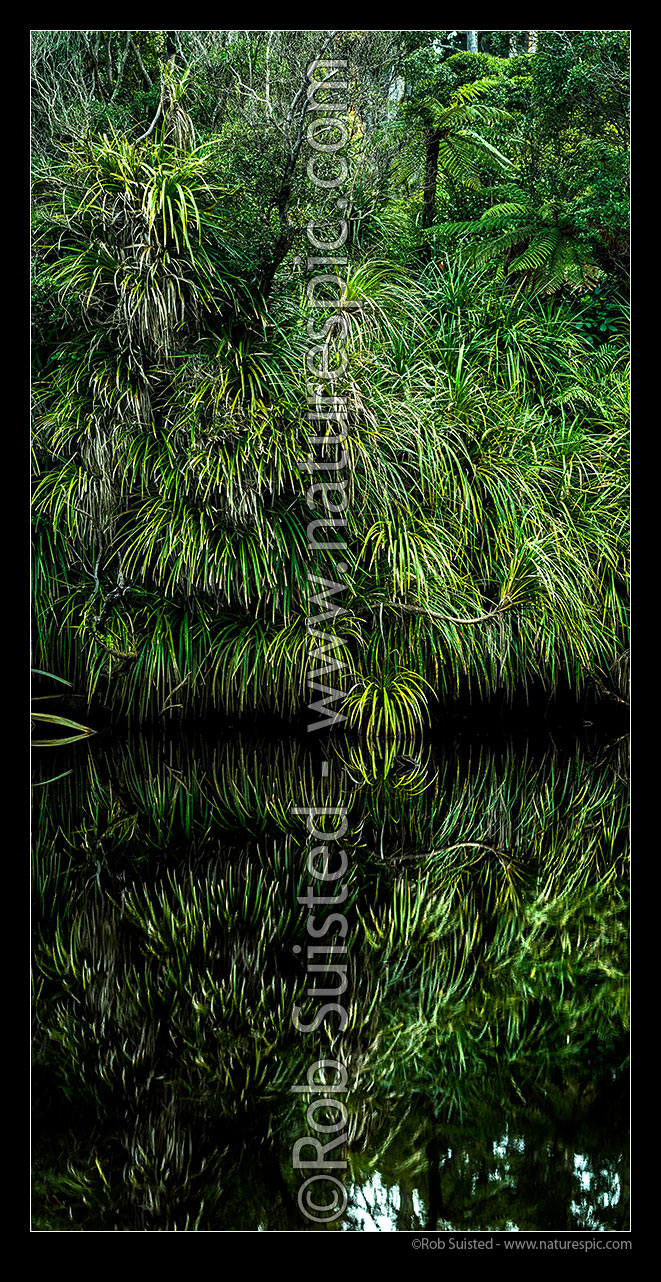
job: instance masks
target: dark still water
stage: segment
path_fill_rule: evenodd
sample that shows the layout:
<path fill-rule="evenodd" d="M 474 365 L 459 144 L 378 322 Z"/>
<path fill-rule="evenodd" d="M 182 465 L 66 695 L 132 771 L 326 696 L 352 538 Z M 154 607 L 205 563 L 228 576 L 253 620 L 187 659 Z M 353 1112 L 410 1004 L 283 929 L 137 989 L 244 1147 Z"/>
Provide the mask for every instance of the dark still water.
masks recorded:
<path fill-rule="evenodd" d="M 277 743 L 236 736 L 229 742 L 192 734 L 102 740 L 35 758 L 33 851 L 35 971 L 33 1224 L 37 1230 L 269 1230 L 387 1232 L 417 1229 L 628 1230 L 628 924 L 627 785 L 623 742 L 465 749 L 453 743 L 407 756 L 375 757 L 336 736 L 324 754 L 301 739 Z"/>

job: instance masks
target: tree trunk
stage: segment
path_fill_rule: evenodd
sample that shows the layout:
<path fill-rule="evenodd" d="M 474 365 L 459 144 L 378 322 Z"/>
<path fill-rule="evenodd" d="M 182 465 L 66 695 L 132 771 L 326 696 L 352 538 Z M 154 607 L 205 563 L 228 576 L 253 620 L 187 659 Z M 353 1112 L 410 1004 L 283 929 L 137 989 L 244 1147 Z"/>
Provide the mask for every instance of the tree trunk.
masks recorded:
<path fill-rule="evenodd" d="M 517 57 L 517 33 L 513 31 L 509 35 L 509 57 Z"/>
<path fill-rule="evenodd" d="M 538 31 L 529 31 L 528 36 L 528 54 L 533 54 L 537 52 Z"/>
<path fill-rule="evenodd" d="M 476 53 L 479 51 L 478 46 L 478 31 L 467 31 L 467 51 Z"/>
<path fill-rule="evenodd" d="M 423 190 L 422 228 L 423 232 L 434 225 L 436 214 L 436 191 L 437 187 L 440 134 L 439 129 L 431 129 L 427 131 L 426 142 L 425 171 Z M 425 240 L 423 245 L 422 256 L 424 262 L 429 262 L 431 258 L 431 243 Z"/>
<path fill-rule="evenodd" d="M 397 1231 L 408 1231 L 414 1228 L 413 1217 L 414 1219 L 413 1186 L 409 1177 L 405 1176 L 400 1176 L 399 1183 L 400 1204 L 396 1214 L 396 1225 Z"/>
<path fill-rule="evenodd" d="M 425 1227 L 429 1230 L 436 1230 L 442 1211 L 442 1197 L 440 1173 L 440 1152 L 438 1138 L 434 1135 L 425 1148 L 428 1166 L 429 1193 L 428 1222 Z"/>
<path fill-rule="evenodd" d="M 271 291 L 276 272 L 286 256 L 293 243 L 295 230 L 285 231 L 277 240 L 270 254 L 265 257 L 260 268 L 258 279 L 258 288 L 263 301 L 267 301 Z"/>

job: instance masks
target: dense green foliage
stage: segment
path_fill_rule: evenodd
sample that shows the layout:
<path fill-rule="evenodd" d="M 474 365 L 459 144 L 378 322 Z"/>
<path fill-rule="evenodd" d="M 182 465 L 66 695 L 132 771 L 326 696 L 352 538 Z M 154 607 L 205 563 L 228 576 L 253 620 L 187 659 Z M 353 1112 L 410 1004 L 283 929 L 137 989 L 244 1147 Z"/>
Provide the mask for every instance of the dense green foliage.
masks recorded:
<path fill-rule="evenodd" d="M 35 747 L 33 876 L 35 1061 L 34 1228 L 49 1231 L 305 1230 L 291 1146 L 309 1131 L 308 1096 L 293 1090 L 319 1056 L 346 1066 L 345 1213 L 330 1229 L 626 1230 L 627 858 L 625 749 L 594 731 L 628 702 L 628 33 L 616 31 L 75 31 L 33 32 L 33 648 Z M 341 881 L 316 875 L 303 806 L 345 807 Z M 492 725 L 509 703 L 543 739 L 488 748 L 476 726 Z M 334 163 L 306 137 L 313 118 L 317 139 L 345 134 L 346 175 L 329 191 L 311 181 Z M 545 736 L 554 695 L 582 736 L 567 752 Z M 310 411 L 332 395 L 345 402 L 339 450 Z M 341 511 L 339 544 L 312 546 L 311 522 Z M 342 94 L 308 69 L 313 59 L 346 60 Z M 298 735 L 322 706 L 346 722 L 329 736 Z M 341 997 L 346 1019 L 315 1020 L 322 999 L 314 984 Z M 310 247 L 337 234 L 341 216 L 348 235 L 338 253 Z M 308 286 L 324 272 L 322 302 Z"/>
<path fill-rule="evenodd" d="M 306 446 L 307 278 L 300 261 L 308 218 L 320 218 L 320 196 L 306 175 L 301 94 L 308 60 L 325 52 L 349 58 L 349 263 L 340 272 L 343 304 L 363 304 L 350 326 L 343 385 L 352 402 L 348 447 L 351 470 L 343 608 L 335 627 L 343 662 L 344 713 L 369 733 L 409 735 L 424 719 L 430 694 L 511 692 L 538 678 L 552 691 L 560 677 L 622 698 L 626 689 L 627 417 L 626 268 L 626 38 L 617 32 L 542 33 L 534 56 L 460 53 L 457 33 L 59 33 L 35 35 L 35 662 L 104 701 L 116 717 L 269 709 L 292 715 L 307 698 L 312 574 L 323 574 L 329 557 L 311 553 L 305 538 L 309 476 L 297 466 Z M 58 100 L 67 76 L 78 91 Z"/>

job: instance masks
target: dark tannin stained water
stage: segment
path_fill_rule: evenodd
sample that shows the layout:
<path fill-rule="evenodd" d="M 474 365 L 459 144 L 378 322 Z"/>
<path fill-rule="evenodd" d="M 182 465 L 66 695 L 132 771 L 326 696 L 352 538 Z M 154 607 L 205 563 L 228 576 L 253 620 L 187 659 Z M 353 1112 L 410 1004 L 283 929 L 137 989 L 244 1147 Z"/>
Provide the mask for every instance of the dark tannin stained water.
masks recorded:
<path fill-rule="evenodd" d="M 622 1230 L 628 1228 L 627 977 L 628 900 L 626 743 L 596 739 L 483 744 L 476 750 L 450 740 L 403 755 L 375 756 L 337 735 L 326 745 L 192 733 L 94 741 L 35 757 L 33 872 L 35 953 L 34 1228 L 54 1230 L 264 1230 L 389 1232 L 416 1229 Z"/>

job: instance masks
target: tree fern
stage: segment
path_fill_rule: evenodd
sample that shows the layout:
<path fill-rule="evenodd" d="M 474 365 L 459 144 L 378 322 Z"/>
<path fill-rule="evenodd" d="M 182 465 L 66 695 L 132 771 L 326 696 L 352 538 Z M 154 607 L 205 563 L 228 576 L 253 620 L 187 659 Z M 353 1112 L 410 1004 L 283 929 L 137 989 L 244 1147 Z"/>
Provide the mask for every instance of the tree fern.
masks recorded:
<path fill-rule="evenodd" d="M 595 282 L 602 274 L 582 241 L 575 225 L 562 208 L 549 202 L 537 207 L 528 200 L 523 192 L 516 192 L 517 198 L 493 204 L 476 220 L 439 223 L 436 230 L 452 238 L 460 237 L 464 243 L 468 260 L 478 265 L 496 260 L 498 276 L 517 282 L 521 281 L 528 292 L 554 293 L 565 283 L 584 285 L 589 281 Z"/>

